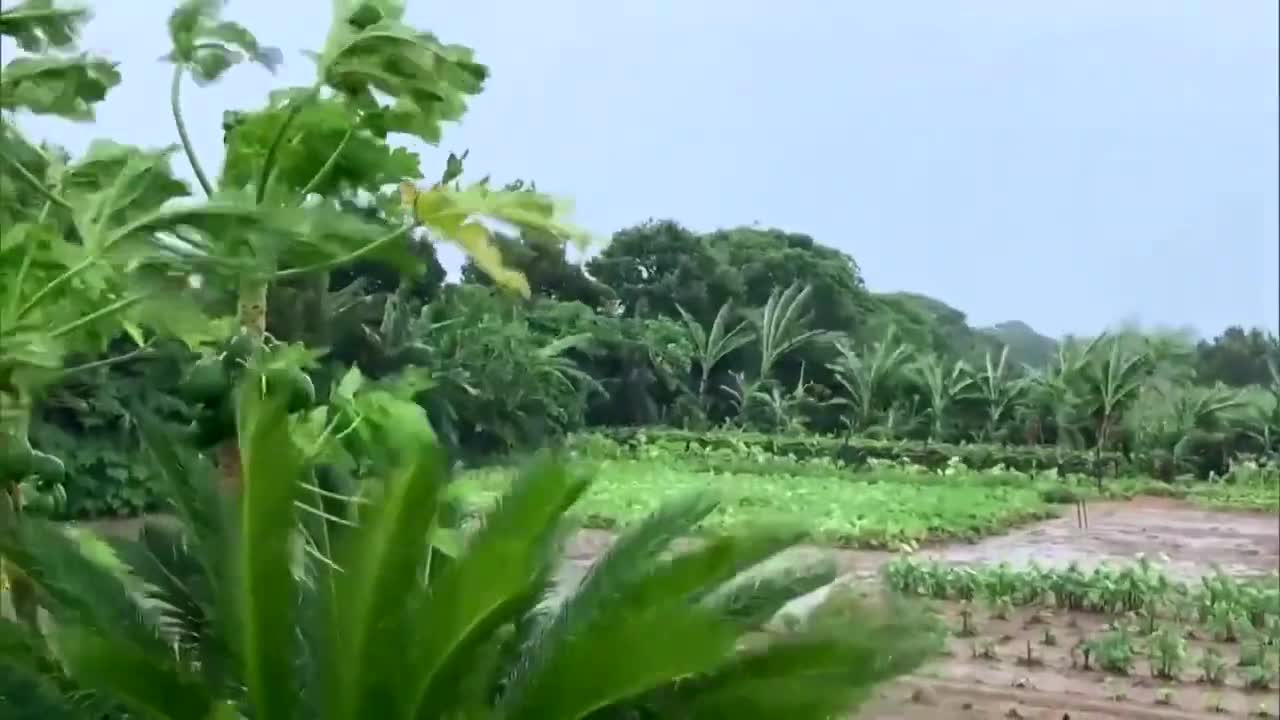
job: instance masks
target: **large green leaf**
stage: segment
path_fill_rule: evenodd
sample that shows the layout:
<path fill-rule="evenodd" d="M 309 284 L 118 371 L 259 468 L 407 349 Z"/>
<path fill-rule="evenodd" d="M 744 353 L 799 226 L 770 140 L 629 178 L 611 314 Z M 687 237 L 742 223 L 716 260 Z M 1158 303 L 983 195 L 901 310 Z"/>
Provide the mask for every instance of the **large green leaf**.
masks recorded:
<path fill-rule="evenodd" d="M 82 26 L 90 17 L 90 11 L 84 6 L 61 7 L 52 0 L 27 0 L 0 11 L 0 35 L 6 35 L 14 38 L 21 49 L 31 53 L 43 52 L 50 48 L 65 49 L 75 44 Z"/>
<path fill-rule="evenodd" d="M 558 547 L 560 518 L 586 488 L 586 482 L 565 472 L 558 464 L 545 460 L 516 481 L 454 563 L 449 566 L 412 609 L 418 624 L 410 641 L 408 688 L 404 693 L 405 703 L 398 717 L 409 719 L 433 717 L 453 709 L 450 704 L 459 699 L 454 689 L 475 671 L 473 662 L 486 651 L 488 639 L 499 625 L 515 620 L 513 613 L 534 601 L 546 582 Z"/>
<path fill-rule="evenodd" d="M 323 82 L 346 97 L 353 105 L 369 116 L 376 131 L 408 133 L 434 145 L 440 140 L 441 123 L 459 119 L 466 110 L 465 96 L 479 94 L 488 69 L 474 61 L 470 48 L 443 44 L 433 34 L 416 30 L 404 23 L 404 3 L 400 0 L 335 0 L 332 26 L 323 50 L 317 60 Z M 386 105 L 379 99 L 380 95 L 391 99 Z"/>
<path fill-rule="evenodd" d="M 0 74 L 0 109 L 7 110 L 23 109 L 38 114 L 55 115 L 78 121 L 89 121 L 95 118 L 93 105 L 106 97 L 107 92 L 118 84 L 121 79 L 116 63 L 83 54 L 69 57 L 20 57 L 9 62 Z"/>
<path fill-rule="evenodd" d="M 221 187 L 247 188 L 258 181 L 262 163 L 273 145 L 282 126 L 288 121 L 287 133 L 278 142 L 268 200 L 295 201 L 303 190 L 324 196 L 359 190 L 377 192 L 382 186 L 419 178 L 421 174 L 417 155 L 405 149 L 393 147 L 362 125 L 364 118 L 347 104 L 333 99 L 301 100 L 286 94 L 282 99 L 274 93 L 268 109 L 249 113 L 229 113 L 223 118 L 227 151 L 220 182 Z"/>
<path fill-rule="evenodd" d="M 92 688 L 106 692 L 147 716 L 178 720 L 206 720 L 214 706 L 209 690 L 199 677 L 176 667 L 169 655 L 145 652 L 142 648 L 72 625 L 60 627 L 56 632 L 58 646 L 72 675 Z"/>
<path fill-rule="evenodd" d="M 295 626 L 298 588 L 292 570 L 292 547 L 296 526 L 295 502 L 299 496 L 303 469 L 301 453 L 290 435 L 284 389 L 251 374 L 237 391 L 237 424 L 241 468 L 238 528 L 231 566 L 230 609 L 234 614 L 244 682 L 257 716 L 268 718 L 291 718 L 299 701 L 293 665 L 297 638 Z"/>
<path fill-rule="evenodd" d="M 375 505 L 362 515 L 362 527 L 347 538 L 347 546 L 340 554 L 339 565 L 346 569 L 338 577 L 331 632 L 333 658 L 343 658 L 342 662 L 330 662 L 328 716 L 333 718 L 394 717 L 396 688 L 407 683 L 401 672 L 405 658 L 405 621 L 410 611 L 411 599 L 421 592 L 421 577 L 428 559 L 428 537 L 435 520 L 439 494 L 447 477 L 442 455 L 433 443 L 425 442 L 404 448 L 399 458 L 404 467 L 384 486 Z"/>
<path fill-rule="evenodd" d="M 165 58 L 188 69 L 198 84 L 207 84 L 215 81 L 231 67 L 246 59 L 256 63 L 273 72 L 283 60 L 279 49 L 263 46 L 243 25 L 218 18 L 226 0 L 184 0 L 170 15 L 168 26 L 173 49 Z"/>

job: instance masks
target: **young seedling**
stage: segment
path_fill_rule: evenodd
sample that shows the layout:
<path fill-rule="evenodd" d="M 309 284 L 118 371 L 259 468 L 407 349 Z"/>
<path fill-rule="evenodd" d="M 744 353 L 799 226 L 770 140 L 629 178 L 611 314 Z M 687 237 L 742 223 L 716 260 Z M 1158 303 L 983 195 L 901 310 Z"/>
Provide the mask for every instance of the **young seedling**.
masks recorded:
<path fill-rule="evenodd" d="M 1001 597 L 992 602 L 990 616 L 992 619 L 1001 620 L 1007 620 L 1012 616 L 1014 608 L 1011 600 L 1007 597 Z"/>
<path fill-rule="evenodd" d="M 973 644 L 971 650 L 973 659 L 997 660 L 998 658 L 994 642 L 989 639 L 980 639 Z"/>
<path fill-rule="evenodd" d="M 1201 682 L 1215 686 L 1220 686 L 1225 682 L 1226 674 L 1226 664 L 1219 652 L 1213 648 L 1207 648 L 1199 659 L 1197 664 L 1201 671 Z"/>
<path fill-rule="evenodd" d="M 1240 667 L 1256 667 L 1264 664 L 1266 660 L 1266 647 L 1264 638 L 1258 637 L 1253 640 L 1242 643 L 1237 664 Z"/>
<path fill-rule="evenodd" d="M 1156 632 L 1150 639 L 1148 650 L 1148 657 L 1153 677 L 1176 680 L 1181 675 L 1186 655 L 1186 641 L 1177 630 L 1171 627 L 1165 627 Z"/>
<path fill-rule="evenodd" d="M 1128 675 L 1132 669 L 1133 663 L 1133 649 L 1126 631 L 1123 628 L 1106 633 L 1102 637 L 1089 641 L 1097 658 L 1100 669 L 1120 675 Z"/>
<path fill-rule="evenodd" d="M 1090 664 L 1093 648 L 1090 642 L 1082 637 L 1071 649 L 1072 669 L 1079 667 L 1087 672 L 1092 669 Z"/>
<path fill-rule="evenodd" d="M 1245 689 L 1253 691 L 1268 690 L 1274 682 L 1276 673 L 1270 668 L 1263 664 L 1241 668 L 1241 676 Z"/>
<path fill-rule="evenodd" d="M 1046 646 L 1053 647 L 1058 645 L 1058 639 L 1051 627 L 1045 627 L 1042 636 L 1041 643 Z"/>

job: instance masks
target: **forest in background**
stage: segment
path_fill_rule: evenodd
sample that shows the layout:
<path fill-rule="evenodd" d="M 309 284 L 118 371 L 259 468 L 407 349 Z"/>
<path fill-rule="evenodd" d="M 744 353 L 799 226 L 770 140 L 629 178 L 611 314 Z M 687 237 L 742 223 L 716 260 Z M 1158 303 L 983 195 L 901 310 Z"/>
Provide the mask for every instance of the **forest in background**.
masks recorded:
<path fill-rule="evenodd" d="M 933 444 L 1044 448 L 1042 464 L 1062 463 L 1066 451 L 1076 471 L 1092 451 L 1142 456 L 1129 470 L 1159 476 L 1223 474 L 1234 455 L 1276 452 L 1278 339 L 1263 329 L 1232 327 L 1207 342 L 1176 333 L 1153 334 L 1123 329 L 1094 338 L 1047 338 L 1017 320 L 989 328 L 970 327 L 964 313 L 924 294 L 871 292 L 864 286 L 856 260 L 803 234 L 748 226 L 699 235 L 673 221 L 653 221 L 621 230 L 584 265 L 568 261 L 563 243 L 537 230 L 494 235 L 503 263 L 527 281 L 528 294 L 499 285 L 477 263 L 468 260 L 457 283 L 449 283 L 429 241 L 411 245 L 425 271 L 410 280 L 375 260 L 332 271 L 322 294 L 312 279 L 272 287 L 267 328 L 277 339 L 325 349 L 309 372 L 320 392 L 352 365 L 372 379 L 404 378 L 457 460 L 486 463 L 562 440 L 573 433 L 621 428 L 730 429 L 789 435 L 827 435 L 895 445 L 875 455 L 893 457 Z M 32 427 L 32 443 L 69 462 L 69 512 L 78 516 L 133 514 L 157 502 L 149 469 L 137 461 L 129 409 L 139 402 L 198 435 L 225 432 L 199 402 L 225 389 L 225 376 L 203 377 L 198 355 L 172 348 L 113 363 L 61 386 L 41 403 Z M 995 453 L 986 464 L 1026 464 L 1006 453 Z"/>

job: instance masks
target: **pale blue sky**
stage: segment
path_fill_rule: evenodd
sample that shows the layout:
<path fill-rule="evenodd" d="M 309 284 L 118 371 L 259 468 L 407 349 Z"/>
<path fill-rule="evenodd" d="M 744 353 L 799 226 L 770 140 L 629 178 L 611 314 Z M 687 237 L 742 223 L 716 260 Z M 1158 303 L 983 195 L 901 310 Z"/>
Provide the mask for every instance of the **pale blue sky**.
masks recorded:
<path fill-rule="evenodd" d="M 440 150 L 426 155 L 433 175 L 444 151 L 470 149 L 469 171 L 502 179 L 522 177 L 575 199 L 577 221 L 603 235 L 650 217 L 670 217 L 699 230 L 756 222 L 801 231 L 853 255 L 873 290 L 916 290 L 967 311 L 974 325 L 1018 318 L 1049 334 L 1088 333 L 1130 318 L 1148 325 L 1190 325 L 1210 335 L 1232 322 L 1280 327 L 1277 52 L 1276 0 L 931 0 L 864 2 L 828 0 L 475 0 L 449 3 L 410 1 L 410 18 L 447 41 L 470 45 L 492 70 L 492 80 L 462 125 L 449 129 Z M 103 106 L 96 128 L 43 121 L 24 125 L 79 152 L 95 134 L 152 146 L 176 140 L 167 106 L 168 67 L 156 61 L 167 50 L 164 19 L 173 4 L 159 0 L 100 0 L 83 45 L 121 61 L 125 80 Z M 214 89 L 186 89 L 187 117 L 207 165 L 217 163 L 222 109 L 256 106 L 274 84 L 310 84 L 314 67 L 298 51 L 320 46 L 327 28 L 329 2 L 231 0 L 226 13 L 285 51 L 286 66 L 275 79 L 255 68 L 236 70 Z"/>

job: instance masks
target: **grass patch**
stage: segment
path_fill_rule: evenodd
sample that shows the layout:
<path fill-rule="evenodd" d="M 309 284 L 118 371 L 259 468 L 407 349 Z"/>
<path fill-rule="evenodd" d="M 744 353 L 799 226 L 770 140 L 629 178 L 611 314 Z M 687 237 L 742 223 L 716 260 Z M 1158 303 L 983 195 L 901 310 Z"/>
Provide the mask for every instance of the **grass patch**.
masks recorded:
<path fill-rule="evenodd" d="M 670 498 L 697 491 L 711 492 L 721 499 L 721 505 L 703 524 L 703 531 L 720 532 L 761 524 L 797 527 L 813 542 L 848 547 L 887 548 L 909 543 L 976 538 L 997 533 L 1019 524 L 1057 514 L 1033 486 L 1017 487 L 977 475 L 924 478 L 891 471 L 860 474 L 855 480 L 842 473 L 772 474 L 692 470 L 660 462 L 629 460 L 609 460 L 593 464 L 595 483 L 571 513 L 588 527 L 611 528 L 624 527 L 646 516 Z M 511 479 L 510 471 L 489 469 L 464 474 L 457 489 L 476 510 L 490 503 Z"/>
<path fill-rule="evenodd" d="M 1187 498 L 1197 504 L 1214 509 L 1227 510 L 1261 511 L 1280 514 L 1280 480 L 1249 482 L 1250 483 L 1207 483 L 1194 486 L 1188 490 Z"/>

